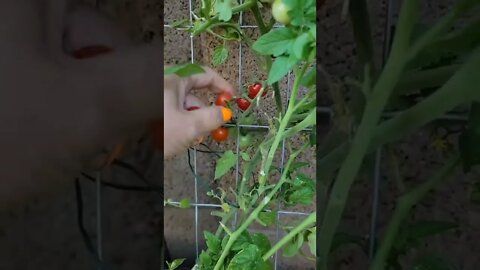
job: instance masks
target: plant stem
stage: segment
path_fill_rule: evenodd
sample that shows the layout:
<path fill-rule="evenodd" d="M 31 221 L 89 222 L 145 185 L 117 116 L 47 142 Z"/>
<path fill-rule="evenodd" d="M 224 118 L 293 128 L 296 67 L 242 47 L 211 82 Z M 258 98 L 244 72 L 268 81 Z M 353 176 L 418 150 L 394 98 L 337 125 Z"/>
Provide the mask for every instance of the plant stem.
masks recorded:
<path fill-rule="evenodd" d="M 316 212 L 312 213 L 304 220 L 291 231 L 286 235 L 279 241 L 268 251 L 266 252 L 262 258 L 265 262 L 267 260 L 294 237 L 299 233 L 311 225 L 315 223 L 316 219 Z"/>
<path fill-rule="evenodd" d="M 350 188 L 357 174 L 370 143 L 373 131 L 379 120 L 384 107 L 401 74 L 406 64 L 405 55 L 407 51 L 414 22 L 413 15 L 416 14 L 418 1 L 416 0 L 406 0 L 403 5 L 399 20 L 399 27 L 392 48 L 392 54 L 373 91 L 365 109 L 360 125 L 352 143 L 350 151 L 341 167 L 329 198 L 322 225 L 320 229 L 319 239 L 322 239 L 319 246 L 320 265 L 321 269 L 327 269 L 327 259 L 333 239 L 335 233 L 344 209 Z"/>
<path fill-rule="evenodd" d="M 298 155 L 305 149 L 308 144 L 304 145 L 290 156 L 285 168 L 279 181 L 276 185 L 255 209 L 251 213 L 248 217 L 236 231 L 231 234 L 227 243 L 219 259 L 215 265 L 214 270 L 219 270 L 223 265 L 223 263 L 230 250 L 231 247 L 244 230 L 246 230 L 249 225 L 258 218 L 258 214 L 269 204 L 271 200 L 286 180 L 289 168 Z"/>
<path fill-rule="evenodd" d="M 284 117 L 283 117 L 274 140 L 266 158 L 264 167 L 261 168 L 259 180 L 260 183 L 264 183 L 270 169 L 275 153 L 282 138 L 284 132 L 287 126 L 291 116 L 294 112 L 295 100 L 299 89 L 300 83 L 306 70 L 307 66 L 305 65 L 297 75 L 294 83 L 290 97 L 290 101 L 286 112 Z"/>
<path fill-rule="evenodd" d="M 399 229 L 412 207 L 425 197 L 426 194 L 436 186 L 449 177 L 459 163 L 460 159 L 458 154 L 450 158 L 441 170 L 427 181 L 421 184 L 414 189 L 403 195 L 399 198 L 396 209 L 390 222 L 381 245 L 375 256 L 372 264 L 369 269 L 372 270 L 381 270 L 385 269 L 385 264 L 397 235 Z"/>

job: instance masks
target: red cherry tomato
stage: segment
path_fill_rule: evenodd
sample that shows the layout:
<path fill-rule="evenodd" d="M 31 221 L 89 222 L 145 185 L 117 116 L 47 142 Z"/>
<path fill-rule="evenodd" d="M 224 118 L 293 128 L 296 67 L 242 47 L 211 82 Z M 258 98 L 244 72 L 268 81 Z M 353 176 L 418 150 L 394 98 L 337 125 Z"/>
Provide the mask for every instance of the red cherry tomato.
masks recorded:
<path fill-rule="evenodd" d="M 257 96 L 260 91 L 262 87 L 263 86 L 259 83 L 252 84 L 254 85 L 249 86 L 249 92 L 248 94 L 249 98 L 253 99 Z M 264 89 L 264 93 L 263 91 L 262 96 L 264 96 L 266 95 L 266 91 Z"/>
<path fill-rule="evenodd" d="M 108 53 L 112 51 L 112 49 L 106 46 L 101 45 L 98 45 L 94 46 L 89 46 L 81 48 L 73 52 L 73 54 L 74 58 L 78 59 L 82 59 L 91 58 L 96 56 L 102 54 Z"/>
<path fill-rule="evenodd" d="M 226 92 L 222 92 L 222 93 L 218 95 L 216 100 L 215 103 L 216 105 L 225 107 L 227 106 L 227 102 L 231 101 L 233 98 L 233 97 L 230 93 Z"/>
<path fill-rule="evenodd" d="M 251 104 L 249 101 L 243 98 L 239 98 L 238 100 L 237 98 L 237 102 L 236 100 L 238 106 L 242 111 L 246 111 L 248 109 Z"/>
<path fill-rule="evenodd" d="M 187 111 L 192 111 L 200 109 L 200 107 L 196 106 L 191 106 L 193 107 L 189 107 L 188 106 Z"/>
<path fill-rule="evenodd" d="M 220 142 L 227 140 L 228 136 L 228 129 L 223 127 L 221 127 L 216 129 L 210 134 L 215 141 Z"/>

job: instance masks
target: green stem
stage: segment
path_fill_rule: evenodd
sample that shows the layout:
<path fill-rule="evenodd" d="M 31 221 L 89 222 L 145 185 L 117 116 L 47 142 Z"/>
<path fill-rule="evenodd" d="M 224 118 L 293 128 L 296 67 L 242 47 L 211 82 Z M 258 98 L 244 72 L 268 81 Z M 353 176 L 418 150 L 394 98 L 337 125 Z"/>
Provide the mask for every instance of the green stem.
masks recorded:
<path fill-rule="evenodd" d="M 266 178 L 270 169 L 275 153 L 282 139 L 283 134 L 287 126 L 291 116 L 294 112 L 295 101 L 297 96 L 300 85 L 301 80 L 307 68 L 306 64 L 297 75 L 294 83 L 290 97 L 290 101 L 286 112 L 284 117 L 283 117 L 274 140 L 271 146 L 266 159 L 265 164 L 261 169 L 260 173 L 259 182 L 262 183 L 266 183 Z"/>
<path fill-rule="evenodd" d="M 227 243 L 219 259 L 215 265 L 214 270 L 219 270 L 223 265 L 223 263 L 231 248 L 233 244 L 242 233 L 246 230 L 249 225 L 257 219 L 260 212 L 269 204 L 271 200 L 286 180 L 289 168 L 298 155 L 306 148 L 307 144 L 305 144 L 298 150 L 291 155 L 287 163 L 284 171 L 280 179 L 273 189 L 269 193 L 261 202 L 251 213 L 248 217 L 236 231 L 231 234 Z"/>
<path fill-rule="evenodd" d="M 392 54 L 387 63 L 374 89 L 365 109 L 360 125 L 352 143 L 350 151 L 341 167 L 329 198 L 319 236 L 321 240 L 319 247 L 320 265 L 322 269 L 327 269 L 327 257 L 330 251 L 334 235 L 337 229 L 341 217 L 344 210 L 349 191 L 366 153 L 372 136 L 373 131 L 379 120 L 382 112 L 390 95 L 401 75 L 406 64 L 405 53 L 407 52 L 414 21 L 414 13 L 416 15 L 418 0 L 406 0 L 403 5 L 399 20 L 399 27 L 392 48 Z"/>
<path fill-rule="evenodd" d="M 316 222 L 316 212 L 312 213 L 304 220 L 297 226 L 273 246 L 270 250 L 266 252 L 262 258 L 265 262 L 266 261 L 272 256 L 281 248 L 287 243 L 294 237 L 302 231 Z"/>
<path fill-rule="evenodd" d="M 442 85 L 450 79 L 461 66 L 462 65 L 450 65 L 424 70 L 417 71 L 412 71 L 404 75 L 399 83 L 395 89 L 395 95 L 403 95 L 408 94 L 416 90 L 424 88 L 435 87 Z"/>
<path fill-rule="evenodd" d="M 257 1 L 254 1 L 254 3 L 251 8 L 253 14 L 258 26 L 260 31 L 262 35 L 267 33 L 268 31 L 263 20 Z"/>
<path fill-rule="evenodd" d="M 373 260 L 373 262 L 369 269 L 372 270 L 385 270 L 385 264 L 395 240 L 401 225 L 414 205 L 424 198 L 427 193 L 450 176 L 461 159 L 458 155 L 453 156 L 441 170 L 427 181 L 423 183 L 414 189 L 403 195 L 399 199 L 392 218 L 388 226 L 382 243 Z"/>

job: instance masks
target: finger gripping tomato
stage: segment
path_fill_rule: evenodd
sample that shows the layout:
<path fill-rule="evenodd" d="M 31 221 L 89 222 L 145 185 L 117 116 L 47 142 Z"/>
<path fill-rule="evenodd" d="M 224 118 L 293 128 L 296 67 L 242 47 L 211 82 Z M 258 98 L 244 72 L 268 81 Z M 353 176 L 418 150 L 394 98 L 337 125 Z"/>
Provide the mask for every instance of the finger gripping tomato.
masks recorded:
<path fill-rule="evenodd" d="M 230 93 L 226 92 L 223 92 L 217 96 L 215 103 L 216 105 L 226 107 L 228 102 L 232 100 L 233 98 L 233 97 Z"/>

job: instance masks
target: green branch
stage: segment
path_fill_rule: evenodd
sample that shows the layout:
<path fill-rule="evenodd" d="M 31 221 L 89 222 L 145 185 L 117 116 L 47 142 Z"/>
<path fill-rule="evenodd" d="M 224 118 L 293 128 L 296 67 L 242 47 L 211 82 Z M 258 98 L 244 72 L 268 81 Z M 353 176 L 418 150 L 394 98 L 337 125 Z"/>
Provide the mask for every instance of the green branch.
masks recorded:
<path fill-rule="evenodd" d="M 291 231 L 275 244 L 270 250 L 265 253 L 263 257 L 262 257 L 264 261 L 266 261 L 272 256 L 281 248 L 287 243 L 294 237 L 308 227 L 315 223 L 316 219 L 316 212 L 312 213 Z"/>
<path fill-rule="evenodd" d="M 460 161 L 460 157 L 456 155 L 450 159 L 441 170 L 427 181 L 423 183 L 414 189 L 403 195 L 399 199 L 395 210 L 386 231 L 384 239 L 377 252 L 369 269 L 372 270 L 384 270 L 386 261 L 389 255 L 401 225 L 414 205 L 415 205 L 424 198 L 427 193 L 450 176 Z"/>

